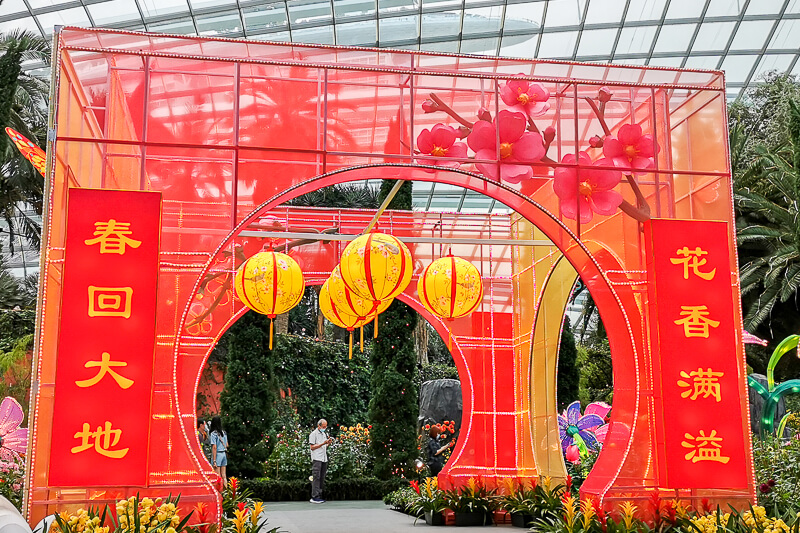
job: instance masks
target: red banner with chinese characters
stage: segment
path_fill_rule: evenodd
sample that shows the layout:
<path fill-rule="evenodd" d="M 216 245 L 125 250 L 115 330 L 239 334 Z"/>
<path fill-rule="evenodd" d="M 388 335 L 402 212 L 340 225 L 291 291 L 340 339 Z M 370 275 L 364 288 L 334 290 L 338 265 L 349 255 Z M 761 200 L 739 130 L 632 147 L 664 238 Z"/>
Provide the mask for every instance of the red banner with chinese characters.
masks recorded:
<path fill-rule="evenodd" d="M 648 283 L 648 306 L 651 318 L 652 357 L 656 381 L 653 385 L 657 417 L 655 424 L 657 443 L 664 453 L 659 454 L 659 485 L 665 488 L 744 488 L 748 487 L 745 440 L 741 416 L 741 362 L 737 357 L 736 332 L 741 326 L 735 322 L 728 226 L 723 222 L 654 219 L 645 225 Z"/>
<path fill-rule="evenodd" d="M 98 486 L 147 486 L 148 439 L 152 388 L 161 209 L 161 193 L 84 189 L 69 189 L 60 332 L 57 357 L 49 484 L 58 487 Z"/>

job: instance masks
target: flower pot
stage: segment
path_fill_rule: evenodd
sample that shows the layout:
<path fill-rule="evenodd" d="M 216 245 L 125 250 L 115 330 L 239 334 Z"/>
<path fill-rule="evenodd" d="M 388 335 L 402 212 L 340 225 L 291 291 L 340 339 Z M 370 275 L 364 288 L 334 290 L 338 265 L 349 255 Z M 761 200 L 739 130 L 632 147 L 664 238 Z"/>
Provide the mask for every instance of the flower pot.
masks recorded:
<path fill-rule="evenodd" d="M 533 521 L 533 516 L 530 514 L 522 512 L 510 512 L 512 526 L 516 527 L 525 528 L 529 527 L 529 523 Z"/>
<path fill-rule="evenodd" d="M 433 526 L 445 526 L 445 519 L 443 513 L 430 511 L 425 511 L 424 515 L 426 524 Z"/>
<path fill-rule="evenodd" d="M 454 512 L 456 526 L 480 526 L 487 525 L 492 523 L 490 518 L 484 511 L 478 511 L 474 512 Z"/>

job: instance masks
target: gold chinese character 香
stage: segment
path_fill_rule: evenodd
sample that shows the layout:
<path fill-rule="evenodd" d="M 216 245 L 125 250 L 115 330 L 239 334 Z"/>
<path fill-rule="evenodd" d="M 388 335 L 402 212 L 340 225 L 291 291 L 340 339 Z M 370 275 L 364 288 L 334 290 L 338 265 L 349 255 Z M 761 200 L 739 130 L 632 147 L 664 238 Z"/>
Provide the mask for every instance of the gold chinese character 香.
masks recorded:
<path fill-rule="evenodd" d="M 702 305 L 700 306 L 681 306 L 681 312 L 680 314 L 683 318 L 674 321 L 675 324 L 683 326 L 685 338 L 698 337 L 709 338 L 710 327 L 716 328 L 721 323 L 708 317 L 709 313 L 707 306 Z"/>
<path fill-rule="evenodd" d="M 76 454 L 94 448 L 96 452 L 104 456 L 115 459 L 123 458 L 127 453 L 129 448 L 120 449 L 114 450 L 113 448 L 118 444 L 122 434 L 122 429 L 112 429 L 111 421 L 106 421 L 104 426 L 98 426 L 96 431 L 92 432 L 89 423 L 84 422 L 82 430 L 75 433 L 74 438 L 82 440 L 80 444 L 71 448 L 71 453 Z"/>
<path fill-rule="evenodd" d="M 719 378 L 724 376 L 724 372 L 714 372 L 710 367 L 706 370 L 699 368 L 695 371 L 689 372 L 683 371 L 679 372 L 682 379 L 676 383 L 681 387 L 686 389 L 681 394 L 681 398 L 687 398 L 694 400 L 700 397 L 705 398 L 714 397 L 718 403 L 721 401 L 721 391 Z"/>
<path fill-rule="evenodd" d="M 707 281 L 713 279 L 716 271 L 716 268 L 706 272 L 701 271 L 700 268 L 707 263 L 707 259 L 701 257 L 709 253 L 698 247 L 694 250 L 684 247 L 676 251 L 677 255 L 682 257 L 670 258 L 671 264 L 683 264 L 683 275 L 684 279 L 689 279 L 690 270 L 695 275 Z"/>
<path fill-rule="evenodd" d="M 126 251 L 126 247 L 137 248 L 141 245 L 141 241 L 136 240 L 129 237 L 133 233 L 130 228 L 131 223 L 127 222 L 119 222 L 112 218 L 105 222 L 95 222 L 94 238 L 84 240 L 85 244 L 89 245 L 100 244 L 100 253 L 103 254 L 109 253 L 123 255 Z"/>

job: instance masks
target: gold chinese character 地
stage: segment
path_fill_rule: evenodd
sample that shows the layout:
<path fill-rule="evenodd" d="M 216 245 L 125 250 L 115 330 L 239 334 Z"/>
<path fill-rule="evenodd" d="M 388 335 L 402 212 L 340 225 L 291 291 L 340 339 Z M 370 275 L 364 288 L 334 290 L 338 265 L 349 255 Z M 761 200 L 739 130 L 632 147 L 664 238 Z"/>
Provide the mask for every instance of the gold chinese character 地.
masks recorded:
<path fill-rule="evenodd" d="M 119 222 L 112 218 L 105 222 L 95 222 L 94 238 L 84 240 L 86 245 L 100 244 L 100 254 L 115 254 L 124 255 L 126 251 L 126 247 L 137 248 L 141 245 L 141 241 L 136 240 L 127 236 L 134 234 L 130 228 L 131 222 Z"/>
<path fill-rule="evenodd" d="M 724 376 L 724 372 L 714 372 L 710 367 L 706 370 L 699 368 L 695 371 L 689 372 L 683 371 L 679 372 L 682 379 L 677 382 L 678 386 L 686 389 L 681 393 L 681 397 L 695 400 L 699 397 L 706 398 L 713 397 L 717 402 L 721 402 L 721 391 L 719 379 Z"/>
<path fill-rule="evenodd" d="M 707 259 L 701 257 L 709 253 L 697 247 L 693 250 L 685 246 L 683 248 L 676 251 L 676 255 L 684 257 L 669 258 L 672 264 L 683 264 L 683 275 L 684 279 L 689 279 L 690 270 L 696 276 L 708 281 L 715 277 L 716 268 L 706 272 L 704 272 L 699 269 L 707 263 Z"/>
<path fill-rule="evenodd" d="M 683 318 L 674 321 L 675 324 L 683 326 L 685 338 L 696 337 L 709 338 L 710 327 L 717 328 L 721 322 L 709 318 L 709 312 L 707 306 L 701 305 L 699 306 L 681 306 L 681 312 L 680 314 Z"/>
<path fill-rule="evenodd" d="M 113 378 L 122 389 L 127 389 L 133 385 L 134 381 L 123 376 L 112 369 L 112 367 L 126 367 L 128 362 L 118 361 L 112 361 L 109 352 L 103 352 L 100 361 L 88 361 L 84 366 L 87 368 L 99 367 L 99 370 L 95 376 L 89 379 L 75 382 L 78 387 L 84 388 L 93 386 L 100 382 L 103 377 L 107 374 Z"/>
<path fill-rule="evenodd" d="M 112 429 L 112 425 L 110 421 L 106 421 L 104 426 L 98 426 L 95 432 L 91 431 L 90 424 L 85 422 L 83 424 L 82 430 L 75 433 L 74 438 L 82 440 L 80 444 L 71 448 L 71 453 L 76 454 L 94 448 L 96 452 L 104 456 L 115 459 L 124 458 L 130 448 L 127 448 L 114 450 L 113 448 L 118 444 L 122 434 L 122 429 Z"/>
<path fill-rule="evenodd" d="M 712 430 L 708 436 L 704 431 L 700 429 L 698 437 L 693 436 L 689 433 L 684 433 L 685 440 L 680 443 L 684 448 L 691 448 L 691 451 L 685 454 L 685 459 L 695 463 L 703 461 L 712 461 L 727 464 L 731 457 L 726 457 L 721 454 L 722 447 L 721 443 L 723 439 L 717 435 L 717 430 Z"/>
<path fill-rule="evenodd" d="M 101 287 L 89 285 L 88 292 L 89 305 L 88 316 L 93 317 L 115 317 L 130 318 L 131 314 L 131 304 L 133 288 L 129 287 Z"/>

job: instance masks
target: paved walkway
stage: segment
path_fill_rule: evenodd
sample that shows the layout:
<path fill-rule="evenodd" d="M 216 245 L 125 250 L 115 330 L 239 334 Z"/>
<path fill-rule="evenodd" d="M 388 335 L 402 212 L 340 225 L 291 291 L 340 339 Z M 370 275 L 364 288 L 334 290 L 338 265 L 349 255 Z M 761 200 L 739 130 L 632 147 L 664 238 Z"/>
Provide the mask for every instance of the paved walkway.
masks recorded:
<path fill-rule="evenodd" d="M 282 533 L 389 533 L 414 531 L 421 533 L 427 530 L 433 533 L 451 528 L 433 528 L 426 525 L 422 518 L 414 525 L 414 518 L 392 510 L 381 501 L 332 501 L 324 504 L 312 504 L 308 502 L 265 502 L 267 523 L 265 532 L 277 526 Z M 456 532 L 482 531 L 488 533 L 502 529 L 510 533 L 514 531 L 526 531 L 506 525 L 481 527 L 461 527 L 451 531 Z"/>

